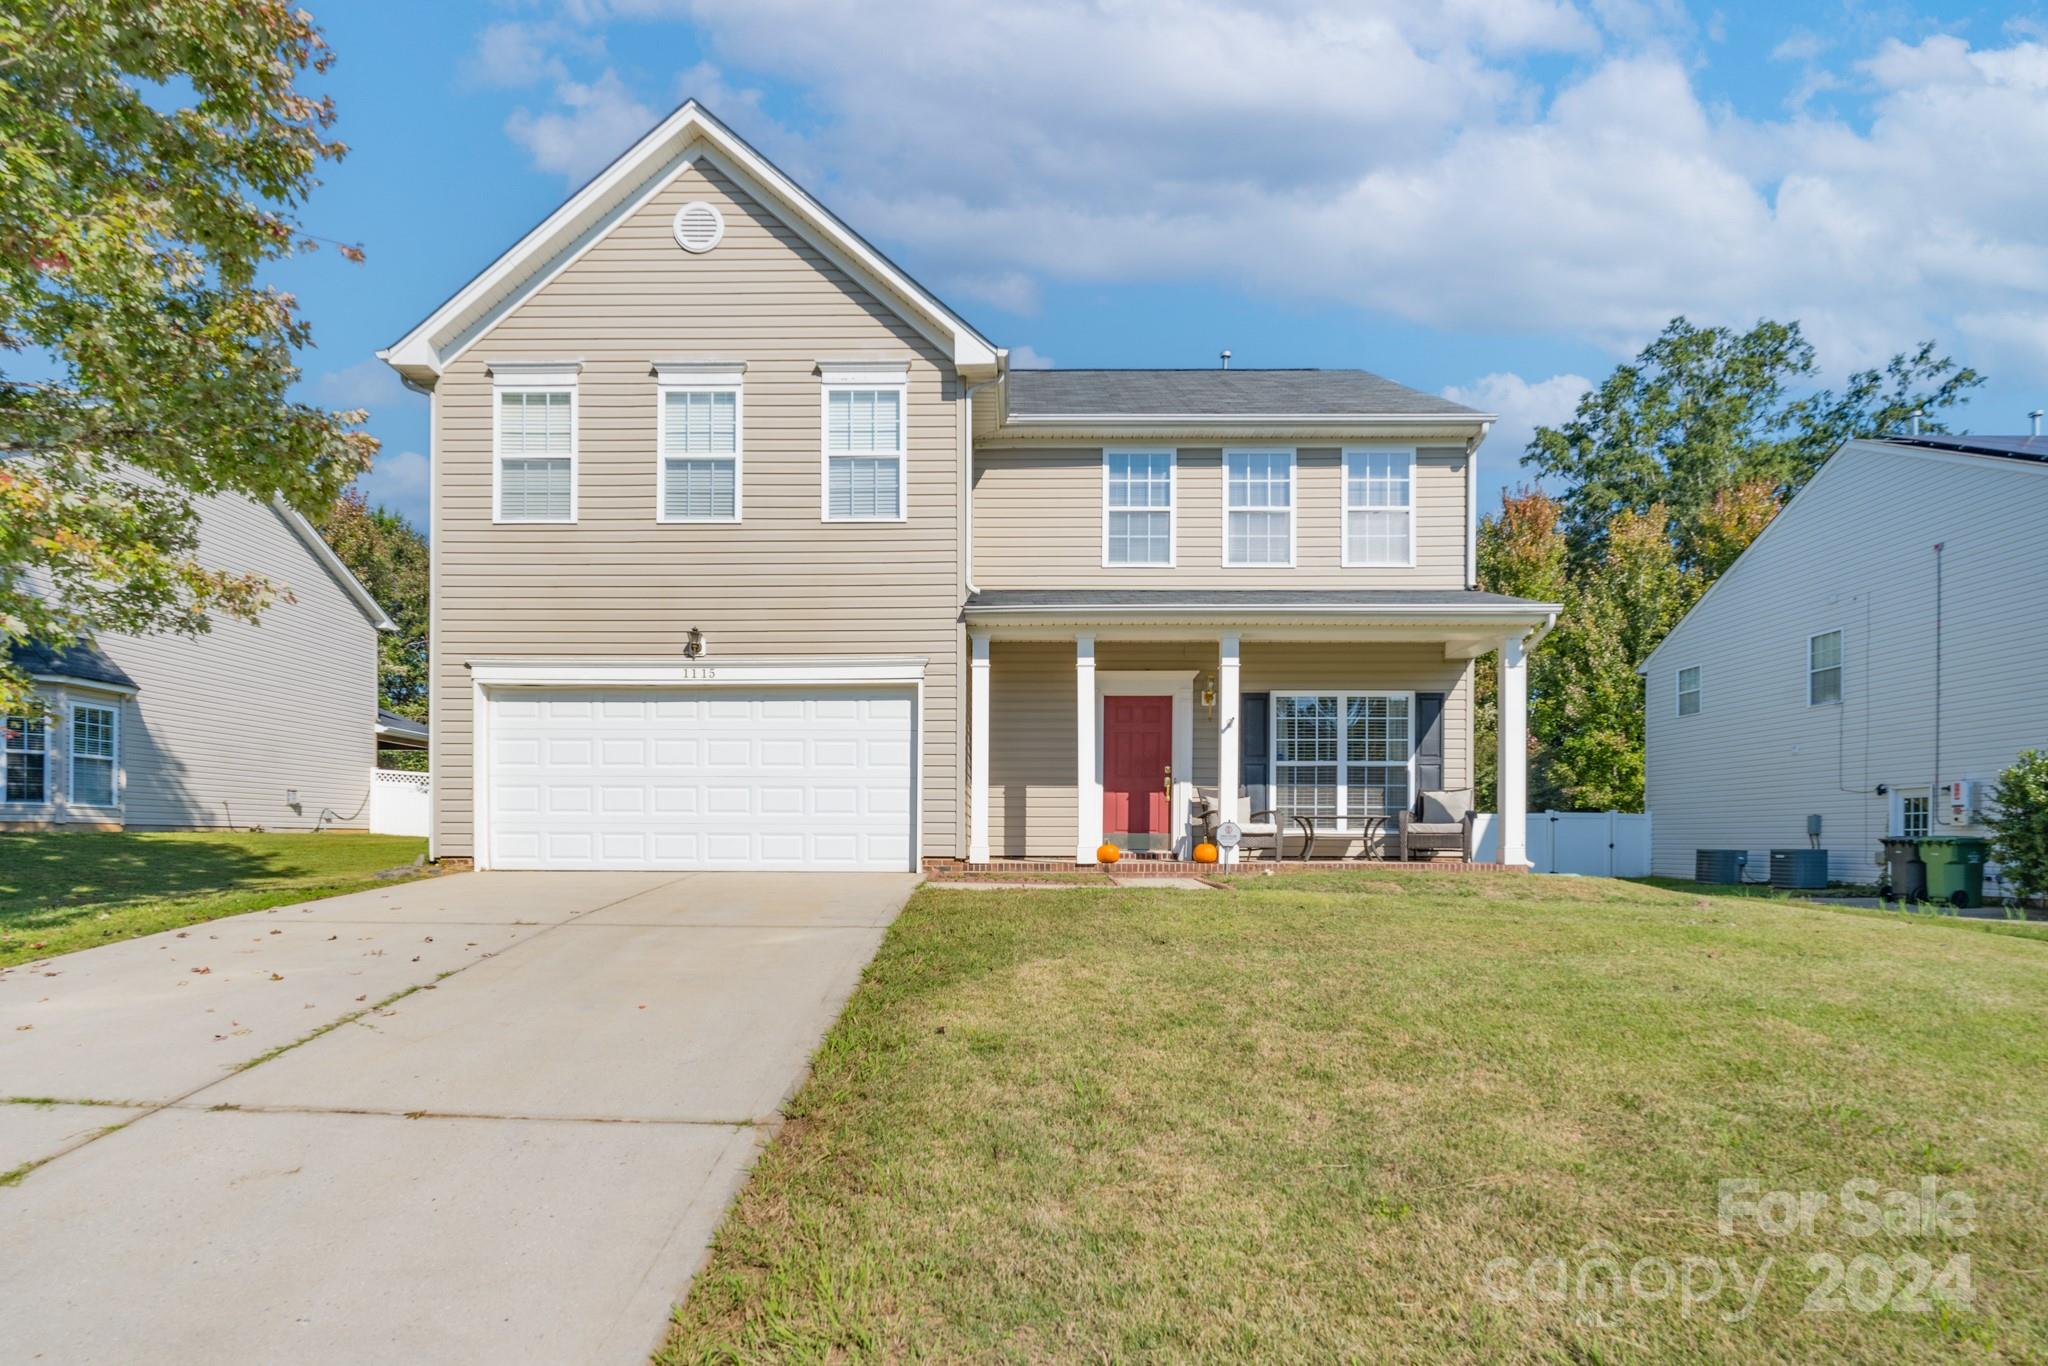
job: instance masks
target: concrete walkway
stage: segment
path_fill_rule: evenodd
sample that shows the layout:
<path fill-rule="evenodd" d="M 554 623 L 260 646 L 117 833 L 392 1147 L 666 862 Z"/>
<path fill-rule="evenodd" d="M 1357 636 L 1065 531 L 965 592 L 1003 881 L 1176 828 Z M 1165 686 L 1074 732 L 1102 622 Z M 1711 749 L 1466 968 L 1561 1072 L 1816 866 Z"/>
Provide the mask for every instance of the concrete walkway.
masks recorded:
<path fill-rule="evenodd" d="M 777 1114 L 917 879 L 890 875 L 466 874 L 228 919 L 0 972 L 0 1137 L 0 1172 L 28 1170 L 0 1194 L 0 1290 L 8 1361 L 643 1362 Z"/>

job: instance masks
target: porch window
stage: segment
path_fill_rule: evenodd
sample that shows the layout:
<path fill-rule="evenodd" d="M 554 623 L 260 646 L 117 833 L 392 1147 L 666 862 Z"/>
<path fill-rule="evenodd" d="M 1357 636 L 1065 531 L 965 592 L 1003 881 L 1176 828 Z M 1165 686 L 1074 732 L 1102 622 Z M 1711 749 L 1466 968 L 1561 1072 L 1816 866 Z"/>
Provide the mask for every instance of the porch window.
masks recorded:
<path fill-rule="evenodd" d="M 1112 451 L 1105 454 L 1105 539 L 1104 562 L 1106 566 L 1169 566 L 1173 565 L 1174 457 L 1173 451 Z"/>
<path fill-rule="evenodd" d="M 11 803 L 40 804 L 47 800 L 47 742 L 44 719 L 40 716 L 12 715 L 0 719 L 0 774 L 4 776 L 4 801 Z"/>
<path fill-rule="evenodd" d="M 1272 755 L 1275 810 L 1283 817 L 1298 815 L 1313 817 L 1321 829 L 1357 830 L 1365 819 L 1389 817 L 1408 808 L 1413 790 L 1412 697 L 1406 693 L 1275 694 Z"/>
<path fill-rule="evenodd" d="M 70 803 L 77 806 L 113 807 L 117 798 L 118 719 L 114 708 L 81 704 L 74 707 L 72 713 L 70 752 Z"/>
<path fill-rule="evenodd" d="M 1292 565 L 1294 547 L 1293 452 L 1237 450 L 1225 452 L 1226 499 L 1225 564 L 1231 566 Z"/>
<path fill-rule="evenodd" d="M 1345 516 L 1342 563 L 1348 567 L 1406 567 L 1414 565 L 1413 451 L 1379 449 L 1345 451 Z"/>

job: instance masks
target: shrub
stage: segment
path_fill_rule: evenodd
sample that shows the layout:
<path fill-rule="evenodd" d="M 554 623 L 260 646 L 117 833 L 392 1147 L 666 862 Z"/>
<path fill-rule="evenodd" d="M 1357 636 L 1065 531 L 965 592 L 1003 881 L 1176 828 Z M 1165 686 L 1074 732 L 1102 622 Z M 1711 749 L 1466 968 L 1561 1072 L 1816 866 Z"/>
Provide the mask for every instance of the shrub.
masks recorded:
<path fill-rule="evenodd" d="M 2048 754 L 2032 749 L 2022 751 L 2013 765 L 2004 771 L 1991 795 L 1996 810 L 1987 819 L 1993 832 L 1992 855 L 2000 864 L 2003 878 L 2024 898 L 2037 898 L 2048 892 Z"/>

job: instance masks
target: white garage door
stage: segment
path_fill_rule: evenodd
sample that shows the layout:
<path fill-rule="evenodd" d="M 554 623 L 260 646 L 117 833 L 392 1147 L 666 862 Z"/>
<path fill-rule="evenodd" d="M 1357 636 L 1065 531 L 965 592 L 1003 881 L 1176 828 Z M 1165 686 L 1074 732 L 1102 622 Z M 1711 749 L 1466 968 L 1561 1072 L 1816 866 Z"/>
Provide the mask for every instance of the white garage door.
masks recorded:
<path fill-rule="evenodd" d="M 564 689 L 497 691 L 490 697 L 488 834 L 492 866 L 505 869 L 755 868 L 911 870 L 915 712 L 912 692 L 882 689 L 813 691 L 761 688 L 700 690 Z"/>

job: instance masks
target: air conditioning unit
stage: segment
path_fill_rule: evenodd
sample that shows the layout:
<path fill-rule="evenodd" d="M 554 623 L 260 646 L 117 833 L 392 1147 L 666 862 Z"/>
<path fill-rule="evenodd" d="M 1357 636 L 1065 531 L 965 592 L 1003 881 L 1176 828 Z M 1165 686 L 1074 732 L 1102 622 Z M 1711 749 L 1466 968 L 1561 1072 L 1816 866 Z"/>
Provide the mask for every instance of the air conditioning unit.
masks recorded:
<path fill-rule="evenodd" d="M 1742 881 L 1747 859 L 1747 851 L 1739 849 L 1698 849 L 1696 853 L 1695 882 L 1718 884 L 1738 884 Z"/>
<path fill-rule="evenodd" d="M 1773 849 L 1770 854 L 1770 884 L 1775 888 L 1787 890 L 1806 890 L 1825 889 L 1828 877 L 1828 856 L 1824 849 Z"/>
<path fill-rule="evenodd" d="M 1979 784 L 1973 780 L 1957 780 L 1944 785 L 1941 791 L 1939 816 L 1943 823 L 1953 826 L 1970 826 L 1979 823 L 1978 801 L 1979 797 Z"/>

